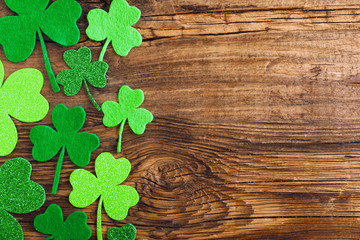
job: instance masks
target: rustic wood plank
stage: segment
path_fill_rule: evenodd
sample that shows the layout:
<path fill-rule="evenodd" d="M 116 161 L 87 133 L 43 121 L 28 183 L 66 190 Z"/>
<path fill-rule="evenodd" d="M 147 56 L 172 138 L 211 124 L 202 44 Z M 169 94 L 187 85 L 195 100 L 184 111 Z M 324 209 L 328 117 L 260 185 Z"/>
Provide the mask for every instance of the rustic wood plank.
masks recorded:
<path fill-rule="evenodd" d="M 137 188 L 141 197 L 139 204 L 130 210 L 128 219 L 120 222 L 112 221 L 103 213 L 104 230 L 130 221 L 138 227 L 139 238 L 158 239 L 358 239 L 360 211 L 360 124 L 359 115 L 360 89 L 359 66 L 360 59 L 359 24 L 360 4 L 354 0 L 319 1 L 311 0 L 264 0 L 242 1 L 235 0 L 213 1 L 198 0 L 144 1 L 128 1 L 142 10 L 143 16 L 136 26 L 144 37 L 144 43 L 124 58 L 117 56 L 110 47 L 104 58 L 110 65 L 107 88 L 91 89 L 100 104 L 106 100 L 116 100 L 117 90 L 123 83 L 145 91 L 144 107 L 152 111 L 156 119 L 148 127 L 144 135 L 136 136 L 126 126 L 123 138 L 123 153 L 115 154 L 118 130 L 102 126 L 102 115 L 93 108 L 83 88 L 77 96 L 67 98 L 63 93 L 53 94 L 46 76 L 43 93 L 49 100 L 52 109 L 59 102 L 70 106 L 83 105 L 88 114 L 84 130 L 95 133 L 100 137 L 102 147 L 93 154 L 93 158 L 103 151 L 109 151 L 119 157 L 126 157 L 131 161 L 133 169 L 126 183 Z M 40 183 L 50 193 L 56 159 L 43 164 L 32 160 L 29 130 L 38 123 L 21 123 L 15 120 L 19 133 L 19 143 L 12 155 L 0 158 L 0 163 L 13 157 L 24 157 L 33 163 L 33 179 Z M 72 189 L 67 178 L 76 167 L 65 157 L 58 195 L 47 195 L 47 203 L 39 210 L 31 214 L 14 216 L 22 223 L 26 239 L 42 239 L 42 235 L 34 231 L 32 224 L 33 218 L 53 202 L 64 208 L 65 217 L 75 210 L 68 202 L 68 195 Z M 85 12 L 80 20 L 81 42 L 75 48 L 86 45 L 92 48 L 95 58 L 100 53 L 101 43 L 93 42 L 86 37 L 86 12 L 97 7 L 108 9 L 111 0 L 80 1 Z M 7 76 L 20 68 L 35 67 L 45 73 L 41 50 L 38 42 L 33 55 L 23 63 L 9 63 L 0 50 L 0 58 L 4 63 Z M 47 46 L 55 73 L 67 68 L 61 56 L 66 49 L 48 41 Z M 90 226 L 95 234 L 96 203 L 83 210 L 88 214 Z M 4 3 L 0 3 L 0 17 L 11 14 Z M 49 114 L 41 123 L 51 125 L 51 118 Z M 93 172 L 93 161 L 86 169 Z"/>

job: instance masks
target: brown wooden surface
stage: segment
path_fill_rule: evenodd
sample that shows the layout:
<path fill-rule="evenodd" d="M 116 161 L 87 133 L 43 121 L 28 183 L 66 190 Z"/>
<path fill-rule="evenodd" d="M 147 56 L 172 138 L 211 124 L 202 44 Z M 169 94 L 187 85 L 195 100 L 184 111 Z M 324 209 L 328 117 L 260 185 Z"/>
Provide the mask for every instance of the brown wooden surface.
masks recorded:
<path fill-rule="evenodd" d="M 116 100 L 118 88 L 123 84 L 142 89 L 145 94 L 144 107 L 153 112 L 155 118 L 143 135 L 137 136 L 126 125 L 123 137 L 123 153 L 116 154 L 118 128 L 105 128 L 102 124 L 102 115 L 92 106 L 84 89 L 75 97 L 67 97 L 62 93 L 52 94 L 45 70 L 39 41 L 32 56 L 24 62 L 15 64 L 6 61 L 2 49 L 0 55 L 4 63 L 7 76 L 20 68 L 31 67 L 40 69 L 46 77 L 43 93 L 50 102 L 51 110 L 56 104 L 63 103 L 69 106 L 82 105 L 88 113 L 84 131 L 96 133 L 100 137 L 101 146 L 92 156 L 92 160 L 101 152 L 108 151 L 119 157 L 126 157 L 131 161 L 133 169 L 126 184 L 136 187 L 141 197 L 139 204 L 131 209 L 125 221 L 117 222 L 109 219 L 103 210 L 103 230 L 129 222 L 137 226 L 138 238 L 163 239 L 360 239 L 360 2 L 356 0 L 129 0 L 130 4 L 142 9 L 143 15 L 137 26 L 144 39 L 142 46 L 131 51 L 128 57 L 119 57 L 109 48 L 104 59 L 109 64 L 108 83 L 104 89 L 91 89 L 97 101 Z M 30 129 L 39 123 L 26 124 L 15 121 L 19 132 L 19 144 L 10 156 L 0 158 L 1 163 L 13 157 L 24 157 L 33 163 L 33 179 L 46 187 L 47 201 L 41 209 L 26 215 L 16 215 L 24 230 L 26 239 L 40 239 L 45 237 L 33 229 L 32 222 L 36 215 L 43 212 L 50 203 L 60 204 L 67 216 L 76 209 L 69 204 L 68 198 L 71 188 L 68 180 L 70 173 L 77 167 L 65 156 L 58 195 L 50 195 L 57 158 L 42 164 L 33 160 L 31 154 L 32 145 L 28 137 Z M 80 1 L 84 11 L 79 23 L 82 34 L 80 43 L 72 48 L 90 46 L 96 58 L 103 43 L 90 41 L 85 34 L 87 12 L 93 8 L 109 9 L 110 0 Z M 47 46 L 55 74 L 67 68 L 61 56 L 66 49 L 48 41 Z M 96 207 L 95 203 L 85 209 L 95 237 Z M 0 16 L 11 14 L 1 0 Z M 41 123 L 51 125 L 50 113 Z M 85 168 L 94 172 L 94 160 Z"/>

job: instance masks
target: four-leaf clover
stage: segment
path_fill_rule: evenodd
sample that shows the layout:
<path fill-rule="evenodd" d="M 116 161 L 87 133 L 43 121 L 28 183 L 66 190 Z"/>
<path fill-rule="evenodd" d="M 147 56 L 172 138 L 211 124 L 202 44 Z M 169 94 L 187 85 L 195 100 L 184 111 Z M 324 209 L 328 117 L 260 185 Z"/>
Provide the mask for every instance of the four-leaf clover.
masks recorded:
<path fill-rule="evenodd" d="M 69 201 L 73 206 L 81 208 L 87 207 L 100 197 L 98 206 L 97 219 L 97 235 L 98 239 L 102 239 L 101 222 L 101 210 L 103 205 L 108 216 L 113 219 L 119 221 L 125 219 L 128 213 L 128 209 L 138 203 L 139 199 L 139 195 L 135 188 L 125 185 L 119 185 L 126 179 L 130 172 L 131 168 L 130 162 L 126 158 L 115 159 L 109 152 L 104 152 L 97 157 L 95 163 L 95 168 L 96 176 L 84 169 L 79 169 L 72 172 L 70 176 L 70 182 L 73 187 L 73 191 L 69 194 Z"/>
<path fill-rule="evenodd" d="M 80 36 L 80 32 L 76 24 L 77 21 L 80 17 L 82 10 L 80 4 L 73 0 L 57 0 L 48 7 L 49 0 L 5 0 L 6 5 L 14 12 L 19 15 L 13 16 L 7 16 L 0 19 L 0 43 L 3 47 L 6 57 L 13 62 L 20 62 L 26 60 L 32 53 L 35 47 L 36 38 L 36 34 L 38 34 L 41 44 L 44 56 L 45 66 L 49 76 L 53 90 L 56 92 L 60 91 L 50 64 L 42 34 L 42 32 L 48 36 L 53 41 L 64 46 L 71 46 L 79 42 Z"/>
<path fill-rule="evenodd" d="M 57 80 L 59 84 L 64 86 L 64 91 L 65 95 L 70 96 L 76 95 L 79 92 L 83 82 L 85 86 L 91 100 L 99 112 L 101 109 L 92 96 L 88 87 L 87 81 L 93 86 L 97 88 L 101 88 L 105 87 L 106 83 L 106 77 L 105 75 L 108 69 L 108 64 L 102 61 L 91 62 L 91 50 L 87 47 L 81 47 L 78 51 L 71 49 L 64 53 L 64 59 L 67 64 L 71 69 L 64 70 L 60 72 L 57 76 Z"/>
<path fill-rule="evenodd" d="M 37 231 L 47 235 L 52 235 L 45 239 L 63 240 L 70 240 L 74 239 L 79 240 L 88 240 L 91 236 L 92 232 L 90 228 L 87 224 L 87 215 L 81 211 L 72 212 L 64 222 L 63 218 L 63 214 L 62 210 L 59 206 L 55 204 L 51 204 L 47 209 L 44 214 L 41 214 L 35 217 L 34 222 L 34 226 Z"/>
<path fill-rule="evenodd" d="M 47 114 L 49 109 L 49 105 L 47 101 L 40 93 L 44 80 L 42 73 L 35 69 L 27 68 L 19 70 L 10 75 L 4 83 L 4 70 L 2 62 L 0 60 L 0 156 L 5 156 L 11 153 L 17 144 L 18 136 L 16 127 L 10 116 L 22 122 L 36 122 L 42 120 Z"/>
<path fill-rule="evenodd" d="M 136 29 L 132 27 L 139 19 L 141 15 L 141 12 L 138 8 L 129 6 L 126 0 L 113 0 L 110 6 L 108 13 L 101 9 L 94 9 L 89 11 L 87 17 L 89 24 L 88 28 L 86 29 L 86 33 L 91 40 L 100 41 L 107 39 L 100 54 L 99 60 L 103 60 L 104 55 L 108 46 L 111 41 L 115 52 L 121 56 L 127 56 L 130 50 L 134 47 L 140 46 L 142 42 L 142 38 L 140 34 Z"/>
<path fill-rule="evenodd" d="M 133 90 L 129 86 L 123 85 L 119 90 L 118 98 L 120 103 L 109 101 L 104 102 L 102 106 L 102 110 L 104 114 L 103 123 L 106 127 L 112 127 L 116 126 L 120 124 L 118 147 L 117 151 L 121 153 L 121 144 L 122 134 L 125 122 L 128 120 L 131 130 L 136 134 L 143 134 L 145 130 L 147 124 L 153 120 L 153 116 L 151 112 L 143 108 L 137 108 L 142 104 L 144 100 L 144 96 L 143 91 L 139 89 Z"/>
<path fill-rule="evenodd" d="M 31 164 L 26 160 L 22 158 L 14 158 L 4 163 L 0 168 L 0 239 L 19 240 L 23 239 L 23 232 L 21 227 L 17 220 L 9 213 L 22 214 L 29 213 L 41 207 L 45 201 L 45 191 L 42 186 L 30 180 L 32 168 Z"/>
<path fill-rule="evenodd" d="M 60 178 L 61 167 L 66 149 L 70 159 L 74 164 L 80 167 L 83 167 L 88 165 L 90 161 L 91 153 L 98 148 L 100 143 L 99 139 L 95 134 L 83 132 L 78 132 L 84 124 L 86 116 L 86 113 L 83 108 L 79 106 L 69 109 L 64 105 L 60 104 L 55 106 L 52 113 L 52 121 L 57 131 L 48 126 L 40 125 L 33 127 L 30 132 L 30 139 L 34 145 L 32 152 L 33 158 L 38 161 L 43 162 L 50 160 L 52 158 L 61 150 L 55 173 L 54 182 L 52 190 L 52 194 L 56 194 L 56 193 Z"/>

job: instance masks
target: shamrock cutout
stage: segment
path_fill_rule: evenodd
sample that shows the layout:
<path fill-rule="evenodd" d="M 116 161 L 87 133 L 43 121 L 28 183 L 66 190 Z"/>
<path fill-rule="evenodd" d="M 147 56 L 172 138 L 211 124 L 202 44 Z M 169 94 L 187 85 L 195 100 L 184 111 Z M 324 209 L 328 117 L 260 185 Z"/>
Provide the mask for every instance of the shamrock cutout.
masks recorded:
<path fill-rule="evenodd" d="M 95 170 L 97 177 L 88 171 L 83 169 L 78 169 L 72 172 L 70 176 L 70 184 L 72 185 L 73 189 L 69 196 L 69 200 L 72 205 L 79 208 L 87 207 L 100 197 L 98 206 L 97 217 L 97 233 L 98 239 L 102 239 L 101 220 L 101 213 L 102 205 L 103 203 L 106 212 L 110 218 L 120 221 L 126 218 L 129 208 L 136 205 L 139 200 L 139 195 L 135 188 L 125 185 L 120 185 L 129 175 L 131 168 L 130 162 L 126 158 L 115 159 L 109 152 L 104 152 L 97 157 L 95 163 Z"/>
<path fill-rule="evenodd" d="M 47 8 L 50 0 L 5 0 L 6 5 L 14 12 L 19 15 L 13 16 L 7 16 L 0 19 L 0 43 L 3 47 L 5 55 L 9 61 L 16 62 L 20 62 L 26 60 L 32 53 L 35 47 L 36 38 L 36 34 L 38 34 L 43 52 L 46 69 L 48 73 L 52 88 L 56 92 L 61 91 L 55 79 L 47 53 L 45 43 L 43 39 L 42 32 L 48 36 L 53 41 L 63 46 L 71 46 L 77 44 L 80 38 L 80 32 L 76 24 L 77 21 L 80 17 L 82 10 L 80 4 L 73 0 L 58 0 L 53 3 Z"/>
<path fill-rule="evenodd" d="M 139 9 L 135 7 L 130 7 L 125 0 L 113 0 L 110 6 L 108 13 L 101 9 L 94 9 L 89 11 L 87 17 L 89 24 L 88 28 L 86 29 L 86 33 L 89 38 L 95 41 L 101 41 L 107 39 L 100 53 L 99 60 L 102 61 L 108 46 L 111 42 L 116 53 L 121 56 L 127 56 L 130 50 L 134 47 L 140 46 L 142 42 L 142 38 L 139 32 L 135 28 L 131 27 L 139 20 L 141 13 Z"/>
<path fill-rule="evenodd" d="M 52 121 L 57 131 L 48 126 L 40 125 L 33 127 L 30 132 L 30 139 L 34 145 L 32 152 L 33 157 L 36 161 L 45 162 L 52 158 L 61 150 L 56 168 L 53 186 L 52 190 L 52 194 L 56 194 L 59 183 L 61 168 L 65 151 L 66 149 L 70 159 L 74 164 L 80 167 L 83 167 L 88 165 L 90 161 L 91 153 L 99 147 L 100 143 L 99 139 L 95 134 L 83 132 L 78 132 L 84 124 L 86 116 L 86 113 L 83 108 L 79 106 L 69 109 L 65 105 L 59 104 L 54 107 L 52 114 Z"/>
<path fill-rule="evenodd" d="M 105 87 L 106 83 L 106 77 L 105 75 L 108 69 L 108 64 L 102 61 L 91 62 L 91 50 L 87 47 L 82 47 L 77 51 L 72 49 L 65 52 L 64 55 L 64 59 L 67 64 L 71 69 L 64 70 L 60 72 L 57 76 L 57 80 L 59 84 L 64 86 L 64 91 L 65 95 L 70 96 L 76 95 L 79 91 L 81 87 L 83 82 L 85 86 L 91 100 L 99 112 L 101 109 L 92 96 L 88 87 L 87 81 L 93 86 L 99 88 Z"/>
<path fill-rule="evenodd" d="M 134 225 L 128 223 L 128 224 L 123 225 L 121 228 L 111 228 L 109 229 L 107 234 L 108 238 L 108 240 L 135 240 L 136 234 L 136 229 Z M 142 240 L 147 240 L 145 239 L 139 239 Z"/>
<path fill-rule="evenodd" d="M 18 136 L 16 127 L 10 116 L 22 122 L 34 122 L 42 120 L 47 114 L 49 109 L 49 105 L 47 101 L 40 93 L 44 80 L 41 72 L 35 69 L 27 68 L 19 70 L 11 74 L 3 85 L 4 77 L 4 68 L 2 63 L 0 60 L 0 156 L 5 156 L 11 153 L 17 144 Z"/>
<path fill-rule="evenodd" d="M 26 160 L 22 158 L 15 158 L 5 162 L 0 168 L 0 239 L 5 239 L 18 240 L 23 239 L 23 232 L 21 227 L 17 220 L 9 213 L 22 214 L 29 213 L 36 210 L 42 206 L 45 201 L 46 194 L 42 186 L 30 180 L 32 168 L 31 164 Z"/>
<path fill-rule="evenodd" d="M 41 214 L 35 217 L 34 222 L 34 226 L 37 231 L 47 235 L 51 235 L 52 236 L 46 239 L 63 240 L 70 240 L 74 239 L 79 240 L 88 240 L 91 236 L 92 232 L 90 228 L 87 224 L 87 216 L 84 212 L 80 211 L 76 211 L 69 215 L 65 222 L 63 220 L 63 214 L 62 210 L 59 206 L 55 204 L 51 204 L 47 209 L 44 214 Z"/>
<path fill-rule="evenodd" d="M 133 90 L 129 86 L 123 85 L 119 90 L 118 98 L 120 103 L 109 101 L 104 102 L 102 106 L 102 110 L 104 114 L 103 123 L 106 127 L 112 127 L 116 126 L 120 124 L 118 147 L 117 151 L 121 153 L 121 144 L 122 134 L 125 122 L 128 120 L 130 128 L 134 133 L 139 135 L 144 133 L 147 124 L 153 120 L 153 116 L 151 112 L 143 108 L 137 108 L 142 104 L 144 100 L 144 96 L 143 91 L 139 89 Z"/>

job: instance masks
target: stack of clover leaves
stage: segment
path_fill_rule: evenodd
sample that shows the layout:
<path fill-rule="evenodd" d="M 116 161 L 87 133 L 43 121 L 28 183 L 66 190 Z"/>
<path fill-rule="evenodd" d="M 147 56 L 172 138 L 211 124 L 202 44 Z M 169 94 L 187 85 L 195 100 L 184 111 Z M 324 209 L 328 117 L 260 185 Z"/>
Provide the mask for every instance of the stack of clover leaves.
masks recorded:
<path fill-rule="evenodd" d="M 105 53 L 111 42 L 116 55 L 126 56 L 133 47 L 140 46 L 142 38 L 138 31 L 132 27 L 139 19 L 141 14 L 139 9 L 129 6 L 125 0 L 113 0 L 107 13 L 100 9 L 91 9 L 87 16 L 89 23 L 86 34 L 93 41 L 105 41 L 97 62 L 92 60 L 91 50 L 85 47 L 65 51 L 63 57 L 69 68 L 58 73 L 55 78 L 48 56 L 43 35 L 47 36 L 50 40 L 67 47 L 77 44 L 80 38 L 80 33 L 77 22 L 82 13 L 82 7 L 74 0 L 34 0 L 5 0 L 6 6 L 16 14 L 0 18 L 0 43 L 7 59 L 13 62 L 20 62 L 26 60 L 33 53 L 38 35 L 43 52 L 45 67 L 54 93 L 61 90 L 58 84 L 63 86 L 65 95 L 70 96 L 78 94 L 83 84 L 92 103 L 98 111 L 103 113 L 103 124 L 107 127 L 119 126 L 119 136 L 117 152 L 121 152 L 122 132 L 127 121 L 134 134 L 143 134 L 147 124 L 153 120 L 153 114 L 140 106 L 144 100 L 144 93 L 139 89 L 133 89 L 125 85 L 119 87 L 118 94 L 118 102 L 106 101 L 100 106 L 90 92 L 89 85 L 98 88 L 105 88 L 107 81 L 106 76 L 109 66 L 104 60 Z M 111 219 L 119 221 L 127 217 L 129 208 L 135 206 L 139 200 L 139 194 L 135 188 L 122 184 L 130 174 L 131 162 L 124 158 L 115 158 L 110 152 L 103 152 L 95 159 L 95 175 L 84 169 L 76 169 L 71 173 L 69 181 L 73 188 L 69 196 L 69 201 L 75 208 L 84 208 L 97 201 L 97 239 L 103 239 L 101 223 L 102 207 Z M 64 156 L 67 154 L 72 163 L 81 168 L 87 166 L 92 159 L 92 152 L 99 148 L 100 141 L 96 134 L 80 131 L 86 120 L 86 111 L 80 106 L 69 108 L 62 103 L 54 107 L 51 114 L 53 126 L 39 125 L 32 128 L 29 136 L 33 146 L 32 153 L 33 159 L 39 162 L 49 161 L 58 154 L 51 194 L 56 194 L 59 184 Z M 0 60 L 0 110 L 1 114 L 0 129 L 0 156 L 7 156 L 15 149 L 18 138 L 17 129 L 11 117 L 23 122 L 39 122 L 49 113 L 49 103 L 41 93 L 44 82 L 43 73 L 33 68 L 21 69 L 11 74 L 5 82 L 4 66 Z M 40 208 L 45 202 L 46 195 L 43 187 L 31 180 L 32 164 L 23 158 L 14 158 L 0 165 L 0 239 L 9 239 L 13 240 L 24 239 L 21 225 L 11 214 L 26 214 Z M 33 229 L 45 235 L 45 239 L 65 240 L 76 239 L 90 239 L 92 232 L 87 223 L 88 216 L 82 211 L 76 210 L 64 219 L 62 208 L 55 204 L 50 204 L 42 215 L 35 216 Z M 128 222 L 120 228 L 110 228 L 107 233 L 107 238 L 111 240 L 134 240 L 136 236 L 136 227 Z M 41 162 L 34 167 L 41 168 Z"/>

